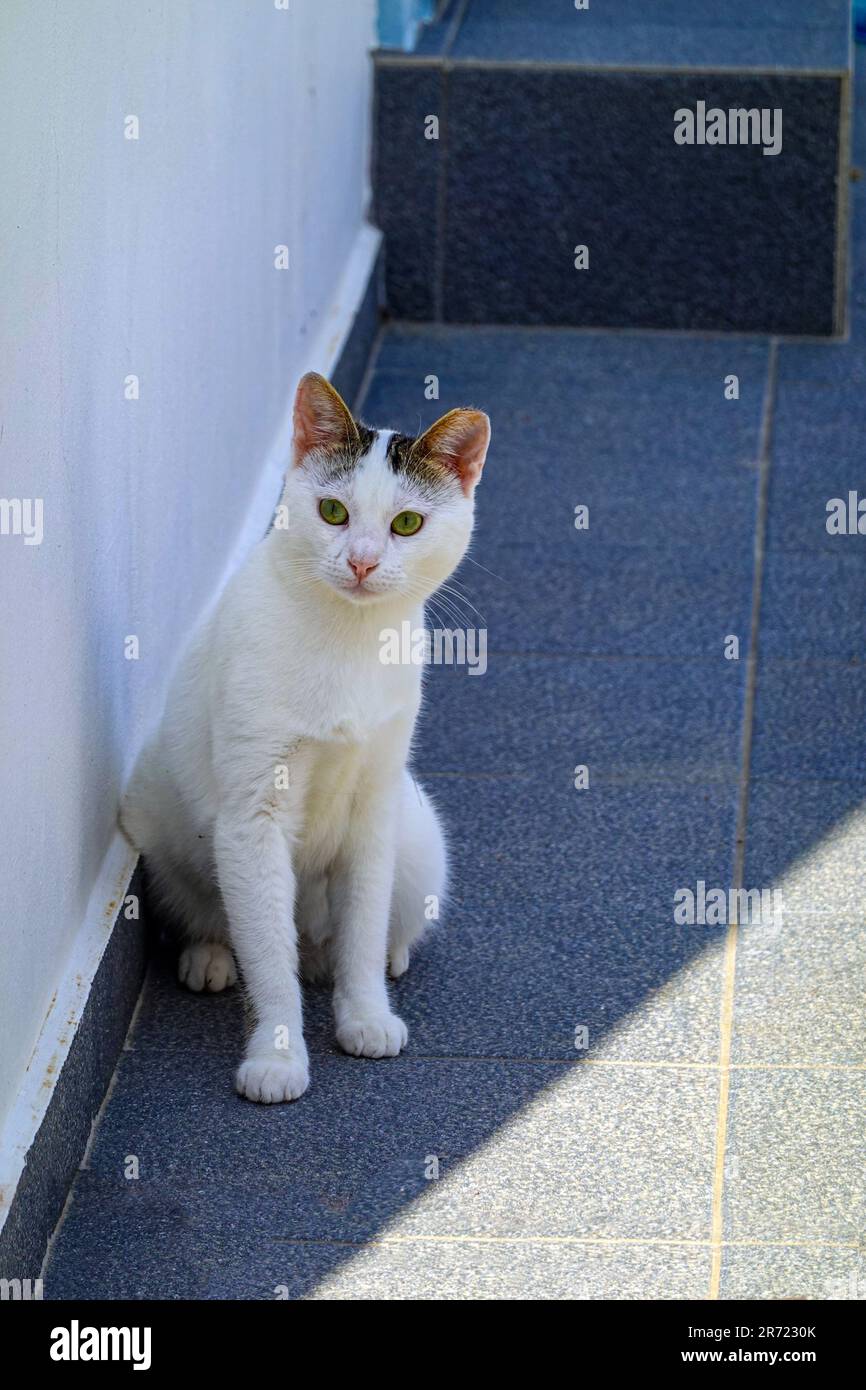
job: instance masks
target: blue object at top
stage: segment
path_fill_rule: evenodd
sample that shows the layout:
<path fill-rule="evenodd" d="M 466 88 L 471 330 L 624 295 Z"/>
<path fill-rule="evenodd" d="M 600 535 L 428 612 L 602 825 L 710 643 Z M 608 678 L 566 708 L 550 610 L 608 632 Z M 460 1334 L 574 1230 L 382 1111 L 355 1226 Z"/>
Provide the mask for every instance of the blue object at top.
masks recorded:
<path fill-rule="evenodd" d="M 411 51 L 414 47 L 421 24 L 432 19 L 436 8 L 435 0 L 379 0 L 379 18 L 378 25 L 380 46 Z"/>

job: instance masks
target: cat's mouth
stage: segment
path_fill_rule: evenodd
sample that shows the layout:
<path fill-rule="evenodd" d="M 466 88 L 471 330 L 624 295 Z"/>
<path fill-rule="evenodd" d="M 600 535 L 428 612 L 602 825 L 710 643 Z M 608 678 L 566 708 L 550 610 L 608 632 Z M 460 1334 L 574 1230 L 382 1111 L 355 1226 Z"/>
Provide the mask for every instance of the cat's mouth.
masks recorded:
<path fill-rule="evenodd" d="M 357 602 L 367 602 L 385 596 L 383 591 L 371 588 L 367 583 L 361 581 L 354 584 L 346 584 L 340 587 L 340 591 L 351 600 Z"/>

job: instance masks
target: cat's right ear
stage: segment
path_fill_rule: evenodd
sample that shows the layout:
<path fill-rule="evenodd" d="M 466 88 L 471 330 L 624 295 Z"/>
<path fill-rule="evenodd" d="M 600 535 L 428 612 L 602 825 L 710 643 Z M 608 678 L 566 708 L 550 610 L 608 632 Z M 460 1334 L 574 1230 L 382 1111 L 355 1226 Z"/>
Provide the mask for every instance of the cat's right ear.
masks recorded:
<path fill-rule="evenodd" d="M 313 371 L 303 376 L 298 385 L 294 403 L 292 456 L 294 466 L 300 465 L 308 453 L 315 449 L 331 452 L 357 442 L 359 437 L 354 419 L 340 396 L 325 378 Z"/>

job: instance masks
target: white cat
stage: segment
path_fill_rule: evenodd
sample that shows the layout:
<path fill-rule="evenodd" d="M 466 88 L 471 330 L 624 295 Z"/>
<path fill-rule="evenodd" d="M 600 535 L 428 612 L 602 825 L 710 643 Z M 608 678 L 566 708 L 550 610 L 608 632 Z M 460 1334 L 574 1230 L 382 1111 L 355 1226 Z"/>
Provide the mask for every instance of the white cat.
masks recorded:
<path fill-rule="evenodd" d="M 233 578 L 187 650 L 174 676 L 160 727 L 140 757 L 123 804 L 122 827 L 145 856 L 152 882 L 183 924 L 188 943 L 180 956 L 179 979 L 193 990 L 220 990 L 236 981 L 235 957 L 256 1019 L 235 1081 L 240 1094 L 262 1103 L 293 1100 L 310 1084 L 298 973 L 332 977 L 337 1041 L 347 1053 L 368 1057 L 396 1056 L 407 1041 L 407 1028 L 390 1008 L 385 968 L 400 976 L 426 924 L 425 904 L 444 895 L 446 848 L 434 808 L 405 765 L 421 700 L 420 666 L 382 663 L 380 633 L 410 618 L 414 629 L 423 625 L 423 603 L 451 573 L 468 548 L 475 494 L 490 439 L 489 419 L 477 410 L 452 410 L 417 439 L 359 424 L 327 381 L 311 372 L 300 381 L 295 399 L 293 452 L 276 525 Z"/>

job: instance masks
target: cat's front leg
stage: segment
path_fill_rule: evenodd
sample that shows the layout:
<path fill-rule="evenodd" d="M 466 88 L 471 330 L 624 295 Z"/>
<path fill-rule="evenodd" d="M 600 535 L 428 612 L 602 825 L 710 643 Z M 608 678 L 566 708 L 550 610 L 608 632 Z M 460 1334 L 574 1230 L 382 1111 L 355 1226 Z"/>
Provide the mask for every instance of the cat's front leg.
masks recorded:
<path fill-rule="evenodd" d="M 334 1008 L 337 1040 L 344 1051 L 356 1056 L 378 1058 L 397 1055 L 408 1040 L 406 1025 L 391 1010 L 386 981 L 388 930 L 395 864 L 397 811 L 397 786 L 377 787 L 356 799 L 348 834 L 332 874 L 332 891 L 336 920 L 334 951 Z"/>
<path fill-rule="evenodd" d="M 219 881 L 229 920 L 231 940 L 255 1014 L 255 1026 L 247 1043 L 245 1057 L 236 1074 L 236 1089 L 248 1099 L 265 1103 L 289 1101 L 301 1096 L 309 1084 L 309 1062 L 302 1029 L 302 1004 L 298 976 L 298 951 L 294 919 L 295 879 L 285 827 L 278 818 L 262 809 L 253 813 L 237 811 L 221 816 L 216 825 L 215 849 Z"/>

